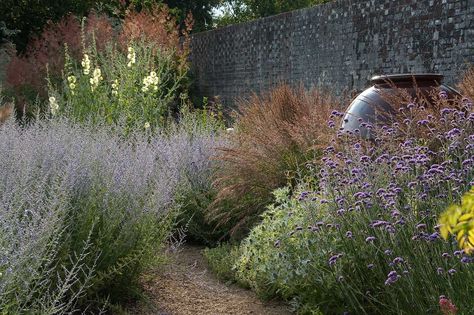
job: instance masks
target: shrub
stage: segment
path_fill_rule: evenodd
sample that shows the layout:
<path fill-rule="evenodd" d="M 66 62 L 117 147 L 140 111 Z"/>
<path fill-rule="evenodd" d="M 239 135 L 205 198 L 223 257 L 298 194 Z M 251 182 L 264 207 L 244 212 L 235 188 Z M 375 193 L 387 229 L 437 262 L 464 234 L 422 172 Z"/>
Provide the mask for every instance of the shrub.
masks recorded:
<path fill-rule="evenodd" d="M 232 282 L 236 280 L 236 276 L 234 266 L 240 256 L 240 251 L 238 245 L 233 245 L 229 243 L 223 243 L 213 248 L 206 248 L 203 253 L 207 263 L 212 272 L 216 275 L 218 279 L 228 282 Z"/>
<path fill-rule="evenodd" d="M 224 140 L 221 135 L 224 127 L 222 119 L 207 110 L 195 110 L 191 111 L 185 107 L 180 111 L 179 122 L 168 126 L 168 133 L 181 135 L 183 137 L 187 136 L 194 140 L 195 144 L 187 149 L 196 152 L 194 154 L 184 155 L 181 162 L 188 166 L 179 168 L 182 169 L 178 191 L 175 197 L 175 201 L 179 206 L 180 213 L 178 218 L 179 224 L 186 232 L 186 236 L 189 241 L 196 241 L 202 244 L 213 245 L 226 234 L 225 227 L 218 229 L 213 225 L 208 223 L 205 219 L 206 210 L 215 196 L 215 192 L 212 186 L 213 179 L 217 162 L 213 158 L 218 147 L 224 145 Z M 175 150 L 179 152 L 187 150 L 184 148 L 175 147 L 181 141 L 169 142 L 175 148 L 170 148 L 170 151 Z M 200 158 L 193 161 L 186 160 L 185 157 L 194 157 L 197 153 Z"/>
<path fill-rule="evenodd" d="M 179 207 L 175 200 L 182 187 L 182 174 L 187 173 L 192 180 L 204 181 L 208 159 L 215 137 L 210 134 L 192 134 L 182 131 L 165 134 L 130 133 L 128 140 L 104 126 L 79 126 L 60 120 L 39 122 L 25 129 L 8 122 L 0 127 L 0 156 L 3 162 L 0 166 L 0 249 L 0 307 L 4 312 L 14 314 L 34 312 L 44 314 L 53 314 L 79 310 L 95 310 L 105 303 L 122 303 L 134 297 L 139 274 L 152 263 L 159 262 L 163 246 L 172 229 Z"/>
<path fill-rule="evenodd" d="M 364 140 L 357 136 L 338 131 L 336 140 L 324 150 L 321 170 L 311 175 L 320 178 L 320 189 L 300 195 L 294 205 L 283 209 L 280 220 L 273 212 L 274 221 L 267 221 L 253 230 L 244 244 L 243 254 L 239 261 L 239 276 L 263 294 L 277 294 L 287 297 L 295 296 L 305 311 L 320 310 L 330 313 L 347 311 L 359 314 L 413 314 L 440 313 L 440 305 L 452 304 L 464 313 L 473 308 L 469 295 L 474 279 L 471 264 L 473 259 L 457 248 L 455 239 L 444 241 L 439 234 L 438 216 L 449 204 L 457 202 L 473 183 L 474 116 L 472 103 L 467 99 L 448 102 L 441 92 L 434 107 L 421 106 L 415 98 L 408 103 L 394 104 L 401 110 L 395 121 L 386 126 L 368 126 L 374 133 L 374 140 Z M 306 217 L 300 221 L 300 229 L 290 228 L 274 235 L 273 228 L 279 224 L 285 225 L 301 207 L 308 207 Z M 306 278 L 298 282 L 286 275 L 293 269 Z M 286 237 L 295 242 L 286 247 Z M 299 263 L 291 264 L 296 257 Z"/>
<path fill-rule="evenodd" d="M 56 85 L 50 80 L 49 89 L 51 115 L 63 114 L 78 121 L 92 120 L 93 122 L 124 123 L 129 127 L 139 126 L 146 129 L 164 125 L 169 115 L 177 110 L 178 102 L 186 99 L 185 84 L 188 68 L 184 58 L 187 49 L 179 46 L 177 29 L 169 29 L 177 22 L 170 20 L 166 9 L 155 9 L 149 13 L 148 21 L 146 12 L 138 16 L 132 15 L 125 18 L 123 31 L 120 37 L 125 40 L 123 49 L 114 45 L 109 45 L 102 53 L 96 49 L 96 45 L 86 46 L 79 65 L 67 54 L 62 84 Z M 145 31 L 143 39 L 138 37 L 143 27 L 156 26 L 150 30 L 156 30 L 157 18 L 162 32 L 155 37 Z"/>
<path fill-rule="evenodd" d="M 179 102 L 179 95 L 187 95 L 188 47 L 188 34 L 192 26 L 192 18 L 186 19 L 186 28 L 181 32 L 175 19 L 171 18 L 166 6 L 156 6 L 138 13 L 131 11 L 125 16 L 120 31 L 114 30 L 108 17 L 93 12 L 81 23 L 80 19 L 72 15 L 65 17 L 58 23 L 48 23 L 41 35 L 31 40 L 24 54 L 14 57 L 9 64 L 7 71 L 7 83 L 16 98 L 16 103 L 21 112 L 31 116 L 44 109 L 48 97 L 61 95 L 75 111 L 71 114 L 83 120 L 85 115 L 96 116 L 113 115 L 103 112 L 119 105 L 129 120 L 135 120 L 138 112 L 144 115 L 153 115 L 158 117 Z M 153 70 L 158 75 L 159 83 L 151 85 L 149 95 L 144 96 L 141 90 L 144 85 L 144 79 L 150 75 Z M 95 95 L 89 85 L 96 67 L 102 71 L 96 79 L 102 88 L 95 89 Z M 75 84 L 76 95 L 73 99 L 69 90 L 71 82 L 66 81 L 72 76 L 82 84 Z M 85 73 L 82 64 L 86 55 L 89 60 L 90 72 Z M 151 101 L 155 103 L 153 113 L 149 112 Z M 40 109 L 33 106 L 38 96 Z M 159 91 L 152 91 L 155 85 L 159 86 Z M 185 39 L 180 43 L 180 35 Z M 116 117 L 107 117 L 110 121 Z M 143 107 L 142 102 L 149 105 Z M 115 109 L 115 115 L 120 110 Z M 85 110 L 90 107 L 90 111 Z"/>
<path fill-rule="evenodd" d="M 324 305 L 325 309 L 336 311 L 339 306 L 335 281 L 319 270 L 329 269 L 326 264 L 326 257 L 331 254 L 328 250 L 329 246 L 325 242 L 330 242 L 335 233 L 330 230 L 324 236 L 320 222 L 328 217 L 324 206 L 320 206 L 313 202 L 306 191 L 300 192 L 298 197 L 291 197 L 289 188 L 275 190 L 276 204 L 269 206 L 262 216 L 262 222 L 251 230 L 251 234 L 241 243 L 240 256 L 234 265 L 238 282 L 244 285 L 249 286 L 262 298 L 267 299 L 277 295 L 289 300 L 299 309 L 309 308 L 317 313 L 319 301 L 327 301 L 329 305 Z"/>
<path fill-rule="evenodd" d="M 229 145 L 221 149 L 217 157 L 223 163 L 217 172 L 216 187 L 218 191 L 217 198 L 213 204 L 209 213 L 209 218 L 217 220 L 222 225 L 230 222 L 234 225 L 233 232 L 251 225 L 267 204 L 271 203 L 273 190 L 286 185 L 296 177 L 297 173 L 305 170 L 305 163 L 311 160 L 320 153 L 320 149 L 326 146 L 330 137 L 327 121 L 335 104 L 334 100 L 326 94 L 315 91 L 306 92 L 303 88 L 293 90 L 288 86 L 281 86 L 260 97 L 255 95 L 250 100 L 240 102 L 235 131 L 229 134 Z"/>

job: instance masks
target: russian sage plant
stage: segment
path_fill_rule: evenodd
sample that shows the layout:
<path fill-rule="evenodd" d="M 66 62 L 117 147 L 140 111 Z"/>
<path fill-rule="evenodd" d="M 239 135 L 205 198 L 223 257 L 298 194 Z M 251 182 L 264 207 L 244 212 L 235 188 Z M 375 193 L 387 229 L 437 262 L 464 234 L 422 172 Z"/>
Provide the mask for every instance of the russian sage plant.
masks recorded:
<path fill-rule="evenodd" d="M 38 122 L 24 129 L 10 122 L 0 126 L 0 270 L 0 310 L 11 314 L 29 313 L 54 314 L 101 307 L 106 302 L 115 303 L 122 302 L 133 295 L 140 273 L 149 265 L 160 260 L 160 252 L 172 230 L 176 218 L 177 196 L 190 182 L 205 183 L 209 173 L 210 161 L 217 135 L 209 132 L 191 133 L 179 127 L 170 133 L 132 133 L 126 138 L 105 126 L 79 126 L 62 120 Z"/>

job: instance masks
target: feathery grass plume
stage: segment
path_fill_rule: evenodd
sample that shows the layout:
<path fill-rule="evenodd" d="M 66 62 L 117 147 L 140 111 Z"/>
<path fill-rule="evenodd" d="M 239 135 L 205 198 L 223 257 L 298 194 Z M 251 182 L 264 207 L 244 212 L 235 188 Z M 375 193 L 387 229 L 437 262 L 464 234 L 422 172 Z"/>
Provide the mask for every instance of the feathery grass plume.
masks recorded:
<path fill-rule="evenodd" d="M 27 127 L 19 127 L 10 120 L 0 126 L 0 268 L 0 309 L 7 313 L 17 314 L 26 313 L 57 314 L 101 307 L 106 299 L 113 304 L 122 303 L 136 296 L 139 275 L 145 268 L 160 261 L 161 252 L 172 230 L 179 207 L 179 194 L 192 194 L 185 190 L 204 185 L 210 185 L 209 170 L 218 135 L 209 132 L 191 133 L 191 127 L 176 128 L 173 132 L 132 132 L 126 140 L 116 129 L 102 125 L 75 125 L 65 120 L 58 119 L 37 122 Z"/>
<path fill-rule="evenodd" d="M 216 201 L 211 205 L 208 218 L 222 224 L 233 224 L 232 233 L 250 226 L 268 203 L 272 202 L 272 191 L 293 181 L 299 172 L 305 173 L 305 164 L 320 154 L 331 138 L 336 122 L 328 123 L 333 109 L 338 107 L 336 101 L 328 94 L 315 90 L 305 91 L 303 87 L 293 89 L 286 85 L 282 85 L 261 96 L 255 95 L 249 99 L 240 102 L 234 131 L 228 134 L 229 142 L 227 146 L 220 149 L 217 158 L 221 163 L 215 183 L 218 191 Z"/>
<path fill-rule="evenodd" d="M 468 70 L 464 73 L 460 82 L 458 86 L 461 92 L 464 96 L 468 98 L 472 101 L 474 100 L 474 66 L 471 65 Z"/>

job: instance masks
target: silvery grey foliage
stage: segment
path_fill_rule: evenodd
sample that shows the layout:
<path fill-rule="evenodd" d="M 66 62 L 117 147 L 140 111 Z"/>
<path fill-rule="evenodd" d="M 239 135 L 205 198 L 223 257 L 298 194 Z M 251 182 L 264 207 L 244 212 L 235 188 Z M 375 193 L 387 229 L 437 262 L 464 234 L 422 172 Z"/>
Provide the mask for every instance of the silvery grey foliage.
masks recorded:
<path fill-rule="evenodd" d="M 164 133 L 134 133 L 125 138 L 123 134 L 109 127 L 76 125 L 64 120 L 38 122 L 25 129 L 11 122 L 0 126 L 0 308 L 8 313 L 29 313 L 53 314 L 69 312 L 84 306 L 85 295 L 108 279 L 113 283 L 114 270 L 122 268 L 135 268 L 151 257 L 144 257 L 148 244 L 154 249 L 160 248 L 171 230 L 170 215 L 179 205 L 175 202 L 178 194 L 197 185 L 207 187 L 211 183 L 212 156 L 220 140 L 218 135 L 195 122 L 184 126 L 177 125 L 172 131 Z"/>

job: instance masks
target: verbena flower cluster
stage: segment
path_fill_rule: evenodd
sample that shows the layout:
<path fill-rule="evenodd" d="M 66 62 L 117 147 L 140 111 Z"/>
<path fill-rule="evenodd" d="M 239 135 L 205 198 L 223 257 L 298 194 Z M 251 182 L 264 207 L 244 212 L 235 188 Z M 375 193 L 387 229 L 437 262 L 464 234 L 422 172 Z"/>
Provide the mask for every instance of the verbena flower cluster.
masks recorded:
<path fill-rule="evenodd" d="M 157 257 L 172 229 L 179 204 L 175 201 L 188 189 L 210 184 L 211 157 L 218 142 L 218 136 L 195 125 L 178 126 L 165 134 L 133 134 L 126 140 L 115 130 L 100 126 L 92 127 L 74 125 L 66 121 L 46 121 L 37 123 L 24 129 L 12 123 L 0 125 L 0 282 L 0 310 L 10 314 L 29 313 L 54 314 L 68 312 L 79 309 L 99 307 L 108 299 L 112 304 L 127 298 L 141 271 Z"/>
<path fill-rule="evenodd" d="M 470 278 L 472 271 L 468 265 L 469 259 L 449 243 L 442 240 L 439 233 L 438 216 L 450 203 L 455 202 L 473 185 L 474 171 L 472 158 L 474 154 L 474 119 L 472 102 L 466 99 L 448 103 L 445 95 L 440 95 L 432 109 L 413 102 L 399 107 L 399 116 L 392 123 L 377 127 L 361 121 L 361 128 L 371 129 L 373 140 L 361 140 L 356 130 L 354 134 L 339 131 L 337 140 L 325 150 L 324 163 L 320 172 L 322 199 L 315 201 L 327 205 L 333 215 L 328 224 L 341 235 L 337 251 L 343 256 L 332 264 L 334 273 L 343 275 L 347 285 L 340 284 L 350 307 L 353 311 L 360 305 L 379 311 L 387 312 L 387 306 L 406 309 L 412 304 L 418 304 L 422 313 L 430 310 L 438 296 L 443 294 L 455 300 L 459 306 L 467 301 L 460 301 L 459 277 Z M 413 293 L 418 288 L 424 287 L 420 294 Z M 342 117 L 342 113 L 333 112 L 334 116 Z"/>
<path fill-rule="evenodd" d="M 451 204 L 458 203 L 462 195 L 472 187 L 474 178 L 474 118 L 472 102 L 468 99 L 448 100 L 445 95 L 438 95 L 433 106 L 429 107 L 415 100 L 394 104 L 398 113 L 385 123 L 372 124 L 361 121 L 359 127 L 369 129 L 372 139 L 362 139 L 360 131 L 348 132 L 337 130 L 337 122 L 344 114 L 337 111 L 332 112 L 331 123 L 337 136 L 325 150 L 321 162 L 315 166 L 312 177 L 319 178 L 319 188 L 315 189 L 303 183 L 292 198 L 277 201 L 277 213 L 272 206 L 264 216 L 264 223 L 253 230 L 241 248 L 242 254 L 235 266 L 239 280 L 268 296 L 276 293 L 286 298 L 292 298 L 297 306 L 304 310 L 341 314 L 345 312 L 352 314 L 416 314 L 437 313 L 449 303 L 461 311 L 469 312 L 473 307 L 470 296 L 474 281 L 473 259 L 467 252 L 460 250 L 454 237 L 444 240 L 440 234 L 439 215 Z"/>

